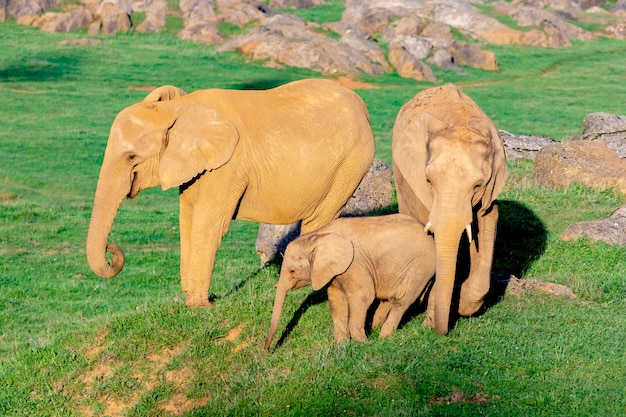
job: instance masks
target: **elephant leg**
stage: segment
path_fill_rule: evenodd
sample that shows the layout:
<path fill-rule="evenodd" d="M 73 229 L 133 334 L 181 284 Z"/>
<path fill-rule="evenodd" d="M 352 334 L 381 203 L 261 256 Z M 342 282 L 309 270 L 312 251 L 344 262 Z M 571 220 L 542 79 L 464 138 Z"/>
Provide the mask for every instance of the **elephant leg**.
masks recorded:
<path fill-rule="evenodd" d="M 384 323 L 388 316 L 389 312 L 392 307 L 392 303 L 387 300 L 381 300 L 380 303 L 375 312 L 372 323 L 372 328 L 376 328 L 380 326 Z"/>
<path fill-rule="evenodd" d="M 181 224 L 181 285 L 186 297 L 185 304 L 190 307 L 211 307 L 212 305 L 209 301 L 209 291 L 216 254 L 223 236 L 228 229 L 232 216 L 232 211 L 225 210 L 229 215 L 225 216 L 217 210 L 211 211 L 211 206 L 198 197 L 198 187 L 190 187 L 181 196 L 180 214 Z"/>
<path fill-rule="evenodd" d="M 367 341 L 368 338 L 365 332 L 365 324 L 368 310 L 374 301 L 375 295 L 373 290 L 369 291 L 363 288 L 359 291 L 351 291 L 348 296 L 349 314 L 349 329 L 351 338 L 358 341 Z"/>
<path fill-rule="evenodd" d="M 389 314 L 386 320 L 383 324 L 378 338 L 385 338 L 391 336 L 397 328 L 403 316 L 410 305 L 404 304 L 392 303 L 391 310 L 390 308 Z"/>
<path fill-rule="evenodd" d="M 470 316 L 478 311 L 483 304 L 484 298 L 488 292 L 490 287 L 490 276 L 498 216 L 498 209 L 497 204 L 494 204 L 491 210 L 484 216 L 478 217 L 478 232 L 476 241 L 470 247 L 470 272 L 466 281 L 462 284 L 461 288 L 459 304 L 459 314 L 462 316 Z"/>
<path fill-rule="evenodd" d="M 334 339 L 336 343 L 349 340 L 350 336 L 348 324 L 349 315 L 348 300 L 344 291 L 340 286 L 333 282 L 328 288 L 327 292 L 333 321 L 334 331 Z"/>
<path fill-rule="evenodd" d="M 189 290 L 189 270 L 191 255 L 191 226 L 192 222 L 191 217 L 192 211 L 188 204 L 186 203 L 181 194 L 180 215 L 179 223 L 180 233 L 180 276 L 183 293 L 187 294 Z"/>

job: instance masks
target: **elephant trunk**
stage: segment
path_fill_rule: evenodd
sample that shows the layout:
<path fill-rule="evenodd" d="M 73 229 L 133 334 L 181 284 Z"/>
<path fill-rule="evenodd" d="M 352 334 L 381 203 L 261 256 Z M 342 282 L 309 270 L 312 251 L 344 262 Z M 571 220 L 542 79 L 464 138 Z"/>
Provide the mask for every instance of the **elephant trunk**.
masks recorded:
<path fill-rule="evenodd" d="M 435 329 L 438 334 L 443 335 L 447 334 L 449 330 L 450 311 L 455 284 L 456 270 L 460 239 L 466 225 L 462 224 L 456 225 L 451 221 L 443 220 L 443 226 L 435 229 L 436 261 L 436 280 L 432 291 L 434 291 L 434 319 Z"/>
<path fill-rule="evenodd" d="M 89 224 L 86 248 L 87 260 L 92 271 L 97 275 L 103 278 L 112 278 L 122 270 L 126 259 L 120 247 L 114 244 L 107 244 L 108 239 L 116 213 L 122 201 L 129 191 L 130 187 L 130 179 L 126 185 L 123 181 L 110 183 L 106 180 L 112 177 L 102 169 L 95 194 L 94 204 Z M 107 261 L 106 253 L 107 251 L 113 254 L 111 261 Z"/>
<path fill-rule="evenodd" d="M 269 350 L 273 338 L 276 332 L 280 319 L 287 291 L 291 288 L 282 279 L 277 283 L 277 288 L 273 311 L 270 327 L 264 346 L 264 350 Z"/>

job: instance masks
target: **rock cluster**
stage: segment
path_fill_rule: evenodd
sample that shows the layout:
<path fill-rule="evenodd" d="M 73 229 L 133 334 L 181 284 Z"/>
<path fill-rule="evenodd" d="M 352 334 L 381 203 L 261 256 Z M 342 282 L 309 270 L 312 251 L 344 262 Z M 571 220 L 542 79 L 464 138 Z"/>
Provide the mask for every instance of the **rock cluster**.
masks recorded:
<path fill-rule="evenodd" d="M 164 0 L 79 0 L 78 4 L 64 0 L 0 0 L 0 21 L 16 18 L 18 23 L 37 26 L 46 31 L 63 32 L 88 27 L 88 34 L 112 34 L 121 31 L 158 32 L 164 30 L 167 15 L 183 20 L 183 28 L 177 33 L 180 38 L 205 44 L 220 45 L 220 51 L 235 50 L 254 59 L 268 60 L 268 64 L 308 68 L 326 74 L 377 74 L 395 71 L 403 77 L 436 82 L 433 66 L 461 72 L 464 66 L 493 70 L 499 69 L 494 52 L 484 50 L 480 43 L 501 44 L 522 44 L 543 47 L 568 47 L 572 40 L 594 41 L 599 35 L 626 39 L 626 3 L 620 0 L 608 8 L 610 2 L 598 0 L 519 0 L 484 3 L 478 0 L 348 0 L 340 20 L 322 26 L 303 20 L 292 14 L 290 9 L 324 6 L 324 0 L 179 0 L 177 7 Z M 229 38 L 219 28 L 224 23 L 240 27 L 245 33 Z M 502 23 L 494 15 L 505 15 L 524 30 L 514 29 Z M 600 28 L 595 33 L 581 28 L 581 24 Z M 460 40 L 453 32 L 461 33 L 465 40 Z M 60 12 L 50 12 L 52 8 L 64 10 Z"/>
<path fill-rule="evenodd" d="M 563 187 L 576 183 L 597 189 L 613 188 L 617 193 L 626 194 L 626 116 L 604 113 L 593 113 L 586 116 L 583 122 L 583 133 L 569 138 L 563 142 L 556 142 L 543 147 L 535 155 L 535 184 L 540 186 Z M 603 241 L 609 244 L 622 246 L 626 245 L 626 204 L 606 219 L 583 222 L 570 225 L 560 237 L 564 240 L 573 240 L 580 237 L 586 237 L 594 241 Z"/>

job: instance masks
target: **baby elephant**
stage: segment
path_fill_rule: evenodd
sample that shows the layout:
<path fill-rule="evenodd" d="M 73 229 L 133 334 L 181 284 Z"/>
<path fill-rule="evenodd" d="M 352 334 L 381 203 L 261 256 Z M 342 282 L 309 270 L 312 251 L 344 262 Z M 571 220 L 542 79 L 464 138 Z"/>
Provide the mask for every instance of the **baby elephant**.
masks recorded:
<path fill-rule="evenodd" d="M 374 315 L 372 327 L 382 326 L 379 338 L 391 336 L 408 308 L 422 295 L 434 276 L 436 267 L 435 247 L 433 238 L 425 233 L 423 223 L 403 213 L 376 217 L 340 218 L 317 230 L 301 236 L 289 244 L 285 252 L 278 283 L 270 329 L 265 344 L 265 349 L 269 349 L 280 319 L 286 293 L 289 289 L 297 289 L 309 284 L 317 291 L 330 282 L 328 297 L 334 324 L 334 338 L 336 342 L 352 339 L 366 341 L 365 324 L 368 310 L 376 298 L 381 302 Z"/>

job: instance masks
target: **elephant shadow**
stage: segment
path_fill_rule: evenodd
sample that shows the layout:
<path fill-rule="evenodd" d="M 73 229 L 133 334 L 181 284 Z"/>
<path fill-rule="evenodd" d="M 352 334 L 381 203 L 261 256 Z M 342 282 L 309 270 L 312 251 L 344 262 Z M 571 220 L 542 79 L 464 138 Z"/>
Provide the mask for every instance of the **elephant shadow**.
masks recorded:
<path fill-rule="evenodd" d="M 319 291 L 315 291 L 309 294 L 305 300 L 301 304 L 285 328 L 283 332 L 277 342 L 274 349 L 278 349 L 286 340 L 291 332 L 298 324 L 300 320 L 307 310 L 311 307 L 319 304 L 326 303 L 328 300 L 326 289 Z"/>
<path fill-rule="evenodd" d="M 511 275 L 520 278 L 524 276 L 531 265 L 545 252 L 548 236 L 548 232 L 545 225 L 530 208 L 518 201 L 508 200 L 498 200 L 499 206 L 499 217 L 497 235 L 495 244 L 491 278 L 491 287 L 485 301 L 486 308 L 498 303 L 503 298 Z"/>
<path fill-rule="evenodd" d="M 490 288 L 485 298 L 484 306 L 474 315 L 479 317 L 488 309 L 501 301 L 505 294 L 511 276 L 522 278 L 532 263 L 544 253 L 548 236 L 548 232 L 544 224 L 531 209 L 522 203 L 511 200 L 498 200 L 499 217 L 497 234 L 494 249 Z M 461 284 L 469 272 L 469 241 L 464 237 L 460 240 L 457 264 L 457 278 L 452 300 L 452 311 L 458 311 L 458 302 L 460 294 Z M 425 310 L 427 303 L 416 303 L 406 313 L 398 328 L 400 329 L 416 316 L 422 314 Z M 452 314 L 450 319 L 452 324 L 459 318 L 458 314 Z"/>
<path fill-rule="evenodd" d="M 475 315 L 480 316 L 489 308 L 500 302 L 503 298 L 511 275 L 519 278 L 523 277 L 531 264 L 544 253 L 548 236 L 548 232 L 543 222 L 532 210 L 521 202 L 510 200 L 498 200 L 499 215 L 497 236 L 495 242 L 490 289 L 486 297 L 484 307 Z M 301 318 L 310 307 L 319 304 L 324 303 L 328 300 L 326 291 L 318 291 L 310 294 L 301 304 L 286 327 L 276 345 L 277 348 L 283 344 L 291 332 L 298 324 Z M 457 262 L 457 274 L 465 277 L 469 269 L 469 252 L 467 239 L 463 238 L 460 243 L 459 258 Z M 416 302 L 405 314 L 397 329 L 402 329 L 407 323 L 425 312 L 427 302 Z M 371 319 L 379 302 L 375 302 L 369 310 L 366 326 L 367 335 L 371 333 Z M 371 213 L 370 215 L 379 215 L 397 212 L 397 205 L 382 212 Z M 452 300 L 458 300 L 461 280 L 457 280 L 457 286 Z M 427 300 L 432 286 L 428 286 L 421 300 Z M 458 317 L 451 316 L 452 321 L 456 321 Z"/>
<path fill-rule="evenodd" d="M 251 79 L 244 82 L 234 84 L 228 87 L 237 90 L 266 90 L 275 88 L 293 81 L 295 80 L 295 78 L 275 79 L 267 79 L 259 78 L 257 79 Z"/>

